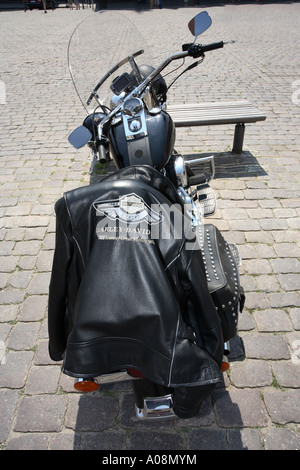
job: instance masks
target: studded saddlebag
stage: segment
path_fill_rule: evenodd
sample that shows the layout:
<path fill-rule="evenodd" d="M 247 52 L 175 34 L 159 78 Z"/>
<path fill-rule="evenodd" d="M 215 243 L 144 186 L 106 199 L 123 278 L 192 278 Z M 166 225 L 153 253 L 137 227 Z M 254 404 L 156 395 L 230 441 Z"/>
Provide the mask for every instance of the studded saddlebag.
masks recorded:
<path fill-rule="evenodd" d="M 211 224 L 204 224 L 204 237 L 202 253 L 204 262 L 208 286 L 210 292 L 220 318 L 223 332 L 224 342 L 236 336 L 237 332 L 238 317 L 243 308 L 245 299 L 243 288 L 240 286 L 239 277 L 238 266 L 230 244 L 226 242 L 218 229 Z"/>

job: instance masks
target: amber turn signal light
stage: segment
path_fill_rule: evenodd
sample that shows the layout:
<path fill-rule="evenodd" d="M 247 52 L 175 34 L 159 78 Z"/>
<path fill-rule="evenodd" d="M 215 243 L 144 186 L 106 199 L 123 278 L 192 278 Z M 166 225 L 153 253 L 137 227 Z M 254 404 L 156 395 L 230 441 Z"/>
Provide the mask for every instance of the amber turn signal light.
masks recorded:
<path fill-rule="evenodd" d="M 79 378 L 75 380 L 74 387 L 77 391 L 84 392 L 91 392 L 95 391 L 99 388 L 99 384 L 92 378 L 93 379 L 87 379 Z"/>
<path fill-rule="evenodd" d="M 221 368 L 221 372 L 224 372 L 228 370 L 229 368 L 229 362 L 226 356 L 223 356 Z"/>

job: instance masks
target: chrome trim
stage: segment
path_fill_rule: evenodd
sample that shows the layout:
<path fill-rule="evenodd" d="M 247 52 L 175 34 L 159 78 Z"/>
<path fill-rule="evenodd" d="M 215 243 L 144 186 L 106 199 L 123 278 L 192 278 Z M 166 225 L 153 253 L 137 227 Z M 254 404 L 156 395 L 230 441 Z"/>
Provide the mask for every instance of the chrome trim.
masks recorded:
<path fill-rule="evenodd" d="M 126 103 L 131 100 L 126 100 L 123 106 L 122 117 L 123 121 L 126 140 L 132 140 L 143 136 L 147 136 L 148 134 L 147 128 L 145 111 L 142 100 L 135 98 L 136 101 L 141 103 L 140 108 L 136 112 L 126 108 Z M 136 125 L 136 128 L 133 127 L 132 124 L 134 121 Z"/>
<path fill-rule="evenodd" d="M 230 354 L 230 345 L 229 341 L 225 342 L 224 343 L 224 355 L 227 356 Z"/>
<path fill-rule="evenodd" d="M 75 385 L 75 384 L 85 382 L 85 381 L 89 382 L 93 382 L 97 384 L 98 384 L 98 380 L 96 378 L 92 377 L 90 378 L 75 378 L 74 383 L 74 387 Z"/>
<path fill-rule="evenodd" d="M 184 158 L 180 155 L 176 157 L 174 165 L 177 178 L 180 186 L 186 187 L 188 183 L 187 178 L 186 170 L 185 167 L 185 163 Z"/>
<path fill-rule="evenodd" d="M 95 378 L 99 384 L 106 384 L 131 380 L 135 380 L 138 378 L 133 377 L 128 374 L 127 370 L 122 370 L 124 371 L 120 371 L 112 373 L 104 374 Z"/>
<path fill-rule="evenodd" d="M 113 94 L 110 101 L 110 107 L 111 109 L 115 109 L 124 99 L 127 93 L 123 92 L 119 95 Z"/>
<path fill-rule="evenodd" d="M 200 157 L 195 159 L 185 160 L 185 164 L 189 165 L 198 164 L 210 163 L 210 166 L 211 176 L 208 181 L 211 179 L 213 179 L 215 175 L 215 167 L 214 156 L 212 155 L 205 157 Z"/>
<path fill-rule="evenodd" d="M 166 419 L 172 419 L 176 418 L 173 408 L 173 403 L 172 394 L 158 397 L 148 397 L 144 398 L 144 408 L 139 408 L 135 405 L 136 413 L 136 417 L 140 420 L 146 420 L 146 419 L 150 420 L 159 419 L 157 420 Z"/>
<path fill-rule="evenodd" d="M 192 229 L 195 233 L 200 247 L 203 247 L 204 239 L 204 225 L 202 221 L 203 217 L 203 213 L 201 205 L 198 203 L 196 204 L 192 198 L 185 189 L 180 185 L 177 190 L 178 194 L 181 198 L 184 204 L 185 215 L 191 220 Z"/>
<path fill-rule="evenodd" d="M 155 106 L 157 107 L 151 107 L 153 108 L 149 109 L 149 114 L 154 115 L 160 114 L 162 110 L 161 107 Z"/>

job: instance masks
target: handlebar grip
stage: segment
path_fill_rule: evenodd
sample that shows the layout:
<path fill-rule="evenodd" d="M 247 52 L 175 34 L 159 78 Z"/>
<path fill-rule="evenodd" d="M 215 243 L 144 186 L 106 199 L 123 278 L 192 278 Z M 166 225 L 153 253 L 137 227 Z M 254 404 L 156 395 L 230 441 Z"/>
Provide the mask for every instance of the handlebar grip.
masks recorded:
<path fill-rule="evenodd" d="M 188 48 L 188 55 L 194 57 L 192 58 L 197 58 L 203 56 L 204 53 L 213 50 L 220 48 L 223 48 L 224 44 L 223 40 L 220 42 L 214 43 L 206 45 L 197 44 L 194 44 Z"/>
<path fill-rule="evenodd" d="M 98 145 L 99 161 L 102 165 L 103 164 L 107 162 L 107 159 L 106 148 L 104 144 L 100 142 L 99 147 Z"/>
<path fill-rule="evenodd" d="M 224 44 L 224 42 L 222 41 L 219 42 L 206 45 L 203 45 L 202 48 L 203 52 L 205 52 L 221 48 L 223 48 Z"/>

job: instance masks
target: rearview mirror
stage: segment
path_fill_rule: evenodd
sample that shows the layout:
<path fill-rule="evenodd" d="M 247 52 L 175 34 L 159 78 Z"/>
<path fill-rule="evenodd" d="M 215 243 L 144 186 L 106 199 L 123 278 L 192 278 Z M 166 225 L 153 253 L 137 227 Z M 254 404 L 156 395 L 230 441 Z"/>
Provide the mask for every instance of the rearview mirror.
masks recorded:
<path fill-rule="evenodd" d="M 69 136 L 68 139 L 69 143 L 77 149 L 81 148 L 85 145 L 91 140 L 92 136 L 91 132 L 84 126 L 80 126 L 74 130 Z"/>
<path fill-rule="evenodd" d="M 205 31 L 211 26 L 212 22 L 211 18 L 207 12 L 203 11 L 194 17 L 188 24 L 189 29 L 194 36 L 196 37 L 203 33 Z"/>

